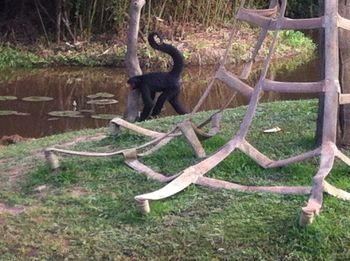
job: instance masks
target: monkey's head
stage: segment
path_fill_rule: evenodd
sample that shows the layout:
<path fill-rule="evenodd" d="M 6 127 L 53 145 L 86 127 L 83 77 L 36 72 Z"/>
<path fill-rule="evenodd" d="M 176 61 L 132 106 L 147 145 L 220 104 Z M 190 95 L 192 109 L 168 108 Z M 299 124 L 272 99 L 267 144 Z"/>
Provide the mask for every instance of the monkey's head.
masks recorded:
<path fill-rule="evenodd" d="M 141 79 L 139 77 L 135 76 L 130 78 L 129 78 L 127 82 L 130 85 L 131 89 L 135 89 L 138 88 L 141 81 Z"/>

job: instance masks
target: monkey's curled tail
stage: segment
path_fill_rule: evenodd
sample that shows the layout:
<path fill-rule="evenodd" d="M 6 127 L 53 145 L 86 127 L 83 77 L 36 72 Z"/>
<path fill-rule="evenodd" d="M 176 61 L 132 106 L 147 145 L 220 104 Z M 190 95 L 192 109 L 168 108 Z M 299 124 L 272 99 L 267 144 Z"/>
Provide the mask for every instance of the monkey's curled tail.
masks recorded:
<path fill-rule="evenodd" d="M 172 57 L 173 61 L 173 65 L 172 69 L 169 73 L 175 76 L 179 77 L 181 74 L 183 70 L 184 66 L 184 59 L 180 51 L 175 47 L 169 44 L 164 43 L 163 41 L 163 37 L 161 36 L 156 32 L 151 32 L 148 36 L 148 41 L 152 48 L 160 51 L 166 53 Z M 161 43 L 157 43 L 155 39 L 156 35 L 159 39 Z"/>

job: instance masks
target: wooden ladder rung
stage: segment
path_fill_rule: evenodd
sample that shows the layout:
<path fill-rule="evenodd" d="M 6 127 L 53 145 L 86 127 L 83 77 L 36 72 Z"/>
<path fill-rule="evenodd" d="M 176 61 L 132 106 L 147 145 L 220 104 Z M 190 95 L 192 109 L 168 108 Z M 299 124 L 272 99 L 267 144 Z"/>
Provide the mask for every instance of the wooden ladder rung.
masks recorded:
<path fill-rule="evenodd" d="M 267 9 L 255 9 L 241 8 L 240 11 L 247 13 L 258 15 L 266 17 L 272 17 L 276 15 L 278 10 L 277 5 L 275 7 Z"/>
<path fill-rule="evenodd" d="M 339 104 L 343 105 L 344 104 L 349 104 L 350 102 L 350 94 L 340 94 L 339 97 Z"/>
<path fill-rule="evenodd" d="M 250 24 L 262 27 L 262 28 L 269 29 L 271 21 L 274 20 L 272 17 L 266 16 L 260 14 L 262 10 L 249 9 L 241 8 L 238 12 L 237 17 L 238 19 L 246 22 Z"/>
<path fill-rule="evenodd" d="M 217 71 L 216 77 L 217 79 L 222 81 L 228 85 L 231 88 L 243 95 L 250 98 L 254 90 L 252 87 L 242 81 L 235 75 L 229 72 L 223 67 Z"/>
<path fill-rule="evenodd" d="M 265 79 L 264 81 L 263 88 L 264 91 L 270 91 L 288 93 L 315 93 L 322 92 L 324 88 L 324 83 L 323 81 L 313 82 L 282 82 Z"/>
<path fill-rule="evenodd" d="M 277 30 L 277 20 L 274 16 L 262 15 L 264 10 L 269 10 L 271 9 L 258 10 L 241 8 L 238 12 L 237 18 L 250 24 L 261 27 L 267 30 Z M 292 19 L 283 17 L 280 22 L 279 29 L 315 29 L 323 27 L 323 22 L 324 18 L 322 17 L 301 19 Z M 350 23 L 347 19 L 340 17 L 339 20 L 339 26 L 350 29 Z"/>

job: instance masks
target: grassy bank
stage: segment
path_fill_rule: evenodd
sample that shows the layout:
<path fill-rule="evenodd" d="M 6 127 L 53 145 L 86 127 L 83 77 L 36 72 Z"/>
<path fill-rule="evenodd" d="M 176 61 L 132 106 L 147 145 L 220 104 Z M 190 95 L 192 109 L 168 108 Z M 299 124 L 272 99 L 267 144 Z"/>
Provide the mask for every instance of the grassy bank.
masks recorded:
<path fill-rule="evenodd" d="M 124 61 L 126 53 L 126 39 L 121 39 L 113 43 L 96 42 L 84 43 L 76 46 L 68 44 L 57 45 L 53 44 L 49 47 L 40 44 L 32 46 L 10 45 L 0 45 L 0 69 L 4 68 L 66 66 L 110 66 L 119 67 L 124 66 Z M 183 39 L 170 42 L 178 47 L 183 54 L 187 65 L 202 65 L 217 64 L 224 52 L 227 45 L 229 34 L 227 29 L 223 28 L 212 32 L 204 32 L 200 33 L 192 32 Z M 315 45 L 310 38 L 306 37 L 303 33 L 295 31 L 286 31 L 281 33 L 275 56 L 277 58 L 299 55 L 305 57 L 311 57 L 315 49 Z M 233 45 L 231 49 L 231 53 L 229 62 L 234 63 L 240 63 L 248 58 L 253 47 L 251 43 L 255 44 L 258 31 L 246 26 L 240 28 Z M 166 67 L 170 66 L 171 60 L 168 56 L 152 50 L 146 43 L 140 40 L 139 53 L 140 62 L 143 67 Z M 258 60 L 263 58 L 267 54 L 268 46 L 264 45 Z"/>
<path fill-rule="evenodd" d="M 0 260 L 21 260 L 40 259 L 61 260 L 65 259 L 80 260 L 188 260 L 222 260 L 329 260 L 350 258 L 350 204 L 326 195 L 323 212 L 311 226 L 303 229 L 297 225 L 299 211 L 308 197 L 302 196 L 284 196 L 259 193 L 249 194 L 223 190 L 214 190 L 192 185 L 184 191 L 168 199 L 151 203 L 151 213 L 143 216 L 133 200 L 134 195 L 152 191 L 164 185 L 148 179 L 125 166 L 121 158 L 97 159 L 64 158 L 60 172 L 52 173 L 42 160 L 41 148 L 106 130 L 88 130 L 45 138 L 0 149 L 0 203 L 6 204 L 7 209 L 0 211 Z M 248 139 L 269 156 L 276 159 L 309 150 L 313 147 L 313 138 L 317 108 L 315 100 L 264 104 L 259 107 Z M 251 160 L 237 151 L 207 175 L 244 184 L 275 185 L 310 185 L 312 177 L 317 172 L 318 158 L 281 168 L 265 170 L 259 167 Z M 162 173 L 176 173 L 197 161 L 185 139 L 179 138 L 153 155 L 144 158 L 144 162 Z M 245 109 L 242 107 L 225 111 L 221 133 L 203 143 L 208 154 L 226 143 L 237 130 Z M 75 149 L 106 150 L 125 147 L 144 142 L 144 138 L 127 131 L 118 136 L 73 145 Z M 328 180 L 335 185 L 349 190 L 348 168 L 338 162 Z M 182 117 L 168 117 L 146 122 L 142 125 L 160 130 L 167 129 L 176 122 L 180 121 Z M 283 131 L 271 134 L 264 134 L 263 129 L 279 126 Z M 21 207 L 26 209 L 17 215 L 14 207 Z M 202 113 L 197 116 L 198 120 L 206 117 L 210 113 Z"/>

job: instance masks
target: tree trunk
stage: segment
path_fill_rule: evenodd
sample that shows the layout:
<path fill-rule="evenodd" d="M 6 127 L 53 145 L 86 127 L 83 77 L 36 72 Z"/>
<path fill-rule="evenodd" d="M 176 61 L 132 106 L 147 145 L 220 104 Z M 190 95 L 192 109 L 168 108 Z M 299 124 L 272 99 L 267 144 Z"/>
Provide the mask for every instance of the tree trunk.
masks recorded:
<path fill-rule="evenodd" d="M 62 0 L 56 0 L 56 42 L 59 43 L 60 43 L 61 37 L 61 28 L 62 10 Z"/>
<path fill-rule="evenodd" d="M 139 25 L 141 10 L 145 3 L 145 0 L 131 0 L 129 15 L 130 16 L 128 34 L 127 50 L 126 59 L 126 65 L 129 77 L 142 74 L 142 71 L 140 67 L 138 58 L 137 53 L 137 45 L 138 39 Z M 126 109 L 124 117 L 127 121 L 132 122 L 136 121 L 140 105 L 140 90 L 130 90 L 129 92 Z"/>
<path fill-rule="evenodd" d="M 342 89 L 342 93 L 350 93 L 350 41 L 350 32 L 346 30 L 340 29 L 339 34 L 339 40 L 340 62 L 340 84 Z M 350 146 L 350 104 L 340 106 L 339 117 L 338 130 L 337 141 L 338 145 L 343 146 Z M 339 14 L 345 18 L 350 18 L 350 3 L 346 0 L 339 0 Z"/>

